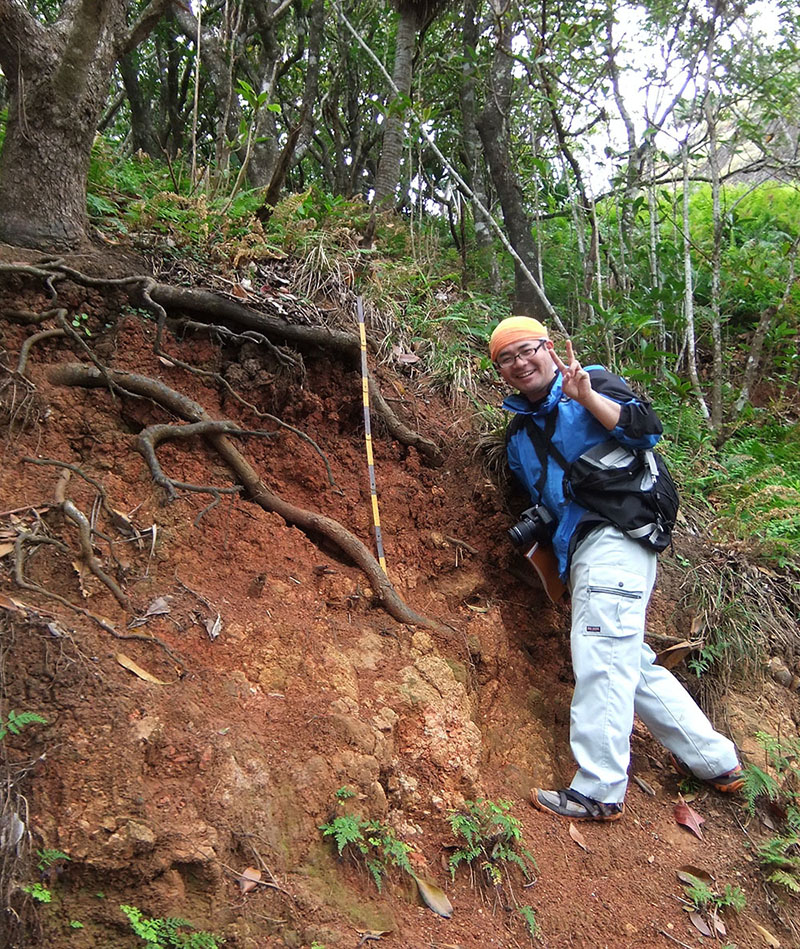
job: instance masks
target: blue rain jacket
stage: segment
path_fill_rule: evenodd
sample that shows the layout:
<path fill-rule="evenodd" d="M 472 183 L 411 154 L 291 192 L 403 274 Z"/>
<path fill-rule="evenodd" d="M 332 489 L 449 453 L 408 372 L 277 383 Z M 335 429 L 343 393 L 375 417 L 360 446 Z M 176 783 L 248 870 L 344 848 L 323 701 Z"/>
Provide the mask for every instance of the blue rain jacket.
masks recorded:
<path fill-rule="evenodd" d="M 618 425 L 610 431 L 600 424 L 581 404 L 562 394 L 562 374 L 557 371 L 549 393 L 539 403 L 531 403 L 521 392 L 510 396 L 503 401 L 503 409 L 517 415 L 530 416 L 538 426 L 544 430 L 546 417 L 557 408 L 558 414 L 552 442 L 570 464 L 596 444 L 612 438 L 631 448 L 652 448 L 660 438 L 662 431 L 661 422 L 648 403 L 637 398 L 621 377 L 611 374 L 601 366 L 587 366 L 593 390 L 623 405 Z M 540 498 L 536 489 L 541 472 L 541 466 L 532 442 L 523 424 L 512 435 L 507 444 L 509 467 L 530 496 L 532 504 L 543 503 L 556 520 L 557 526 L 552 542 L 562 580 L 567 581 L 572 550 L 572 540 L 581 521 L 591 519 L 596 523 L 603 522 L 600 518 L 565 496 L 563 486 L 564 472 L 552 456 L 548 458 L 547 475 Z"/>

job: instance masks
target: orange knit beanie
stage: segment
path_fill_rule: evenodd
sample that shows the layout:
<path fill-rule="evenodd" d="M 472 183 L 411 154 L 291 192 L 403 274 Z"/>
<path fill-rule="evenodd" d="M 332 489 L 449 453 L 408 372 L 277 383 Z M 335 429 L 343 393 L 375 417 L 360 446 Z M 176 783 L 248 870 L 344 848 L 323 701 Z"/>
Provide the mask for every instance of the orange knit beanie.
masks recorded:
<path fill-rule="evenodd" d="M 547 331 L 544 325 L 536 319 L 522 316 L 514 316 L 502 320 L 495 329 L 490 337 L 489 350 L 491 360 L 495 361 L 497 354 L 503 349 L 509 345 L 526 340 L 547 338 Z"/>

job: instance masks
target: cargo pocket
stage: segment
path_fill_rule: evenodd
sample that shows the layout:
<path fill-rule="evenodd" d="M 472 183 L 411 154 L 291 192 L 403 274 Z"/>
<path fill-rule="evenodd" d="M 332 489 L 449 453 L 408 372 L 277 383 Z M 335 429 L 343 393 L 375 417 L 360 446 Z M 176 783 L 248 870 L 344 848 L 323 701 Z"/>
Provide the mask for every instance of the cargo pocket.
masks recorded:
<path fill-rule="evenodd" d="M 589 567 L 585 619 L 581 632 L 587 636 L 621 637 L 639 632 L 642 628 L 646 606 L 645 593 L 646 582 L 643 576 L 605 565 Z"/>

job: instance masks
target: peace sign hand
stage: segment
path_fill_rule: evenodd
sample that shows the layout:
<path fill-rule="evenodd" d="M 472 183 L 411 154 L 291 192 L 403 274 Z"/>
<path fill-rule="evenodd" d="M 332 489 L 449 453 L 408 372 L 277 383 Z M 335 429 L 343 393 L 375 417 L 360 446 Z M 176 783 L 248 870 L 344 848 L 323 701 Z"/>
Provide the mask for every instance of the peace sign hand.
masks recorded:
<path fill-rule="evenodd" d="M 558 356 L 554 349 L 550 350 L 552 360 L 562 375 L 562 390 L 565 395 L 581 403 L 585 403 L 593 395 L 589 373 L 582 368 L 580 363 L 574 354 L 571 340 L 566 340 L 566 363 Z"/>

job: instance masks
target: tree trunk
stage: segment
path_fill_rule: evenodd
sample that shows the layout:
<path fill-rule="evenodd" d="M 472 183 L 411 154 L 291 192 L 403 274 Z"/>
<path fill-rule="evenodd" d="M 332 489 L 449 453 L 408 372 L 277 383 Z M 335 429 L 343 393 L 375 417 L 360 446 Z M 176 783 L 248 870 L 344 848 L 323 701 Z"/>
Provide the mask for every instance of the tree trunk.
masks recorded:
<path fill-rule="evenodd" d="M 397 91 L 390 100 L 388 106 L 380 158 L 375 183 L 373 204 L 378 210 L 383 204 L 391 207 L 399 180 L 404 137 L 405 110 L 402 106 L 402 100 L 411 94 L 412 70 L 416 36 L 419 25 L 417 14 L 412 7 L 404 5 L 399 12 L 393 73 L 392 79 Z"/>
<path fill-rule="evenodd" d="M 0 0 L 0 61 L 7 78 L 10 95 L 9 116 L 0 164 L 0 239 L 15 244 L 45 249 L 71 249 L 81 246 L 87 237 L 86 189 L 92 142 L 108 91 L 113 68 L 128 43 L 139 42 L 155 23 L 153 3 L 128 33 L 126 0 L 87 0 L 66 6 L 53 26 L 44 26 L 12 0 Z"/>
<path fill-rule="evenodd" d="M 489 207 L 484 171 L 480 147 L 480 139 L 476 125 L 475 80 L 476 69 L 474 60 L 479 38 L 478 34 L 476 0 L 464 0 L 464 14 L 462 34 L 463 52 L 462 80 L 459 91 L 462 127 L 462 146 L 466 171 L 465 178 L 475 197 L 472 205 L 478 257 L 488 271 L 490 291 L 499 295 L 501 284 L 491 225 L 481 209 Z"/>
<path fill-rule="evenodd" d="M 118 65 L 130 108 L 131 124 L 131 143 L 134 151 L 141 151 L 155 158 L 161 158 L 161 147 L 152 121 L 153 111 L 153 103 L 145 100 L 139 80 L 138 56 L 134 50 L 121 58 Z"/>
<path fill-rule="evenodd" d="M 476 122 L 494 186 L 501 204 L 506 230 L 511 244 L 530 272 L 538 273 L 537 252 L 530 221 L 524 206 L 523 192 L 512 164 L 511 138 L 508 117 L 511 99 L 512 63 L 511 46 L 512 32 L 508 23 L 503 18 L 497 21 L 497 40 L 493 57 L 490 82 L 485 105 Z M 513 311 L 518 314 L 532 316 L 544 321 L 547 316 L 535 287 L 531 283 L 519 263 L 515 259 L 515 289 Z"/>

